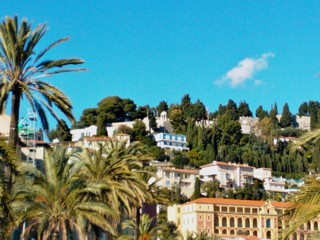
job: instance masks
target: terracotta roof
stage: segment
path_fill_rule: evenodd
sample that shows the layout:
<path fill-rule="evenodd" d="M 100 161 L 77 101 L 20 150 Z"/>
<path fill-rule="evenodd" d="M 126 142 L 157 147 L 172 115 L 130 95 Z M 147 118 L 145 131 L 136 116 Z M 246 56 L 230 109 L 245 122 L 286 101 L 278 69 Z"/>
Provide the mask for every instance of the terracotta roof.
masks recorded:
<path fill-rule="evenodd" d="M 168 171 L 182 173 L 188 173 L 199 174 L 199 170 L 197 169 L 185 169 L 169 168 L 165 167 L 161 169 L 164 171 Z"/>
<path fill-rule="evenodd" d="M 201 198 L 194 200 L 187 203 L 185 204 L 200 203 L 216 204 L 227 205 L 237 205 L 254 206 L 263 206 L 265 203 L 265 201 L 259 200 L 245 200 L 233 199 L 215 198 Z"/>
<path fill-rule="evenodd" d="M 104 136 L 100 137 L 84 137 L 85 140 L 90 141 L 107 141 L 111 139 L 107 137 L 102 137 Z"/>
<path fill-rule="evenodd" d="M 200 198 L 186 203 L 182 205 L 186 205 L 194 203 L 205 203 L 209 204 L 226 205 L 232 205 L 251 206 L 262 206 L 266 204 L 268 202 L 261 200 L 244 200 L 234 199 L 214 198 Z M 271 203 L 274 207 L 283 208 L 288 208 L 292 206 L 292 203 L 286 202 L 281 202 L 271 201 Z"/>
<path fill-rule="evenodd" d="M 271 201 L 271 202 L 274 207 L 283 208 L 288 208 L 293 206 L 293 203 L 287 202 L 281 202 Z"/>

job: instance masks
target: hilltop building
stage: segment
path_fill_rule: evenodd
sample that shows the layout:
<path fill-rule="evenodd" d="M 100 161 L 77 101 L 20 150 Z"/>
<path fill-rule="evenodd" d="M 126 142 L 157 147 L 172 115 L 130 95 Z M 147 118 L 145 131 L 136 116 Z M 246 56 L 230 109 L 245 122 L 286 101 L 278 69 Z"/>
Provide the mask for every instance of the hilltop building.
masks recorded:
<path fill-rule="evenodd" d="M 163 133 L 157 133 L 153 135 L 158 147 L 169 150 L 186 151 L 190 150 L 189 149 L 189 147 L 187 147 L 187 140 L 186 136 L 181 134 Z"/>
<path fill-rule="evenodd" d="M 243 116 L 239 118 L 239 119 L 241 126 L 241 130 L 243 134 L 253 134 L 257 136 L 260 136 L 261 134 L 261 130 L 259 127 L 259 118 L 256 118 Z"/>

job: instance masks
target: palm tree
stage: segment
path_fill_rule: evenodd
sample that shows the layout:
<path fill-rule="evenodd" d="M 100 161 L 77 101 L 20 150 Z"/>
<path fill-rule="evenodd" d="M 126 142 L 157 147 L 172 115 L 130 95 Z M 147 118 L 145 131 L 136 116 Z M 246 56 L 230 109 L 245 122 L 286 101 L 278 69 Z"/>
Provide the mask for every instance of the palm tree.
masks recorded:
<path fill-rule="evenodd" d="M 57 107 L 72 123 L 75 119 L 72 113 L 72 106 L 70 101 L 59 89 L 48 83 L 40 80 L 40 78 L 66 72 L 81 71 L 85 69 L 73 68 L 62 68 L 68 65 L 81 64 L 83 60 L 76 58 L 72 58 L 53 60 L 42 60 L 43 56 L 50 50 L 57 45 L 70 39 L 68 38 L 63 38 L 54 42 L 37 54 L 35 54 L 35 49 L 42 38 L 47 31 L 46 24 L 39 24 L 33 31 L 30 24 L 28 24 L 26 19 L 23 19 L 19 27 L 18 22 L 18 16 L 14 17 L 6 17 L 0 25 L 0 80 L 0 115 L 4 112 L 9 96 L 11 96 L 11 117 L 9 137 L 9 146 L 16 147 L 18 138 L 18 127 L 20 103 L 21 99 L 25 97 L 34 111 L 37 112 L 45 131 L 48 131 L 49 126 L 45 110 L 46 108 L 58 122 L 60 119 L 53 107 Z"/>
<path fill-rule="evenodd" d="M 318 177 L 314 176 L 306 176 L 304 186 L 300 188 L 298 192 L 294 193 L 289 200 L 293 204 L 288 210 L 282 217 L 285 222 L 285 226 L 282 227 L 282 230 L 279 235 L 279 239 L 289 239 L 290 236 L 304 224 L 308 222 L 313 219 L 318 217 L 320 213 L 320 181 Z M 306 133 L 301 136 L 297 142 L 291 144 L 291 150 L 295 151 L 299 150 L 300 151 L 314 145 L 319 142 L 320 136 L 320 131 L 318 130 Z"/>
<path fill-rule="evenodd" d="M 279 239 L 283 239 L 284 240 L 289 239 L 290 236 L 304 224 L 315 218 L 318 218 L 320 211 L 320 203 L 319 205 L 320 197 L 320 180 L 314 176 L 305 178 L 305 185 L 297 192 L 291 197 L 290 201 L 292 202 L 292 206 L 288 210 L 282 217 L 285 222 L 285 226 L 282 227 L 283 230 L 280 233 Z"/>
<path fill-rule="evenodd" d="M 154 226 L 153 221 L 155 221 L 151 218 L 150 218 L 148 214 L 144 214 L 141 216 L 141 220 L 139 224 L 138 223 L 139 236 L 138 240 L 146 240 L 157 239 L 158 235 L 158 230 L 160 230 L 160 228 L 156 226 Z M 124 229 L 128 229 L 132 231 L 135 231 L 137 224 L 135 221 L 131 220 L 124 221 L 122 225 Z M 127 237 L 127 239 L 133 239 L 133 237 Z M 125 235 L 124 237 L 123 235 L 122 239 L 126 239 Z"/>
<path fill-rule="evenodd" d="M 14 203 L 13 207 L 19 217 L 20 222 L 27 221 L 27 226 L 21 237 L 29 236 L 32 231 L 36 231 L 38 238 L 44 240 L 49 239 L 50 236 L 56 239 L 66 240 L 69 233 L 76 232 L 79 240 L 85 240 L 87 224 L 94 224 L 110 234 L 116 233 L 106 218 L 112 217 L 116 214 L 109 206 L 109 205 L 90 196 L 94 195 L 98 195 L 102 192 L 96 183 L 89 183 L 83 178 L 78 176 L 81 166 L 75 159 L 73 155 L 68 154 L 65 149 L 59 148 L 55 150 L 50 150 L 46 153 L 44 161 L 44 172 L 39 171 L 30 164 L 26 163 L 22 165 L 21 170 L 23 174 L 20 180 L 15 186 L 15 190 L 18 197 Z"/>
<path fill-rule="evenodd" d="M 119 209 L 120 205 L 124 206 L 127 212 L 131 213 L 132 206 L 140 205 L 151 195 L 148 191 L 148 186 L 146 182 L 144 182 L 139 174 L 143 168 L 143 161 L 146 161 L 147 157 L 141 152 L 142 148 L 141 144 L 137 142 L 133 142 L 129 146 L 125 146 L 127 142 L 109 139 L 104 145 L 100 145 L 99 150 L 86 149 L 82 157 L 84 160 L 84 164 L 80 174 L 89 181 L 98 181 L 105 193 L 104 198 L 109 204 L 113 204 L 113 209 Z"/>
<path fill-rule="evenodd" d="M 13 176 L 7 173 L 17 173 L 16 168 L 16 160 L 17 158 L 15 153 L 12 148 L 11 148 L 4 142 L 0 140 L 0 165 L 4 166 L 2 169 L 6 170 L 0 173 L 0 239 L 8 239 L 10 238 L 9 234 L 14 226 L 14 215 L 11 206 L 12 200 L 13 202 L 14 197 L 11 190 L 11 185 L 8 185 L 8 182 L 12 182 L 11 177 Z"/>
<path fill-rule="evenodd" d="M 102 193 L 100 196 L 102 201 L 109 205 L 113 209 L 119 211 L 119 218 L 122 212 L 130 216 L 132 215 L 132 210 L 141 205 L 149 199 L 151 198 L 147 183 L 142 177 L 141 173 L 148 174 L 148 170 L 144 170 L 144 162 L 150 160 L 143 152 L 143 146 L 137 142 L 133 142 L 128 145 L 123 141 L 109 139 L 104 145 L 100 144 L 98 149 L 85 149 L 84 154 L 81 158 L 84 159 L 84 163 L 80 173 L 88 182 L 96 182 L 100 186 Z M 120 218 L 112 219 L 115 225 L 120 221 Z"/>

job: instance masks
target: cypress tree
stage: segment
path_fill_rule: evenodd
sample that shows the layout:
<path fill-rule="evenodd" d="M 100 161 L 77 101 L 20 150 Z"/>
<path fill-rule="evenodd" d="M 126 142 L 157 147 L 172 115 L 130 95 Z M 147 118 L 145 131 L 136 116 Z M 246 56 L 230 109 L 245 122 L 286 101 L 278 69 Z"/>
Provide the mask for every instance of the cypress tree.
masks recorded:
<path fill-rule="evenodd" d="M 194 193 L 192 197 L 192 200 L 197 199 L 201 197 L 200 186 L 200 184 L 201 186 L 200 181 L 198 177 L 195 179 L 194 189 Z"/>

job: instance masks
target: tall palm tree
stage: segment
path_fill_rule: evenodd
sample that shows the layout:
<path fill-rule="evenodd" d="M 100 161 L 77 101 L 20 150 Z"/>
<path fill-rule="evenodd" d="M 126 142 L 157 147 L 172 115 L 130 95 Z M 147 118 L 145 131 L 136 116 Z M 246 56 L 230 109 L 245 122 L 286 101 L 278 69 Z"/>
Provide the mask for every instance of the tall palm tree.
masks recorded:
<path fill-rule="evenodd" d="M 102 192 L 96 183 L 90 183 L 78 175 L 81 165 L 76 163 L 72 155 L 68 154 L 65 149 L 58 148 L 54 151 L 50 150 L 46 153 L 44 161 L 44 172 L 39 171 L 30 164 L 26 163 L 21 168 L 23 175 L 19 182 L 15 185 L 15 189 L 17 196 L 17 200 L 13 205 L 13 207 L 19 217 L 20 221 L 27 221 L 27 226 L 22 234 L 22 237 L 28 236 L 32 231 L 36 231 L 39 239 L 46 240 L 51 236 L 57 239 L 66 240 L 69 232 L 76 232 L 79 240 L 85 240 L 87 224 L 94 224 L 110 234 L 116 233 L 111 225 L 107 220 L 108 217 L 112 217 L 116 214 L 109 206 L 96 198 L 91 198 L 92 195 L 98 195 Z"/>
<path fill-rule="evenodd" d="M 23 19 L 19 27 L 18 17 L 6 17 L 0 25 L 0 115 L 5 111 L 6 103 L 11 95 L 11 117 L 9 137 L 9 145 L 16 148 L 18 137 L 18 127 L 20 103 L 21 99 L 25 97 L 34 111 L 37 113 L 46 132 L 49 128 L 45 110 L 46 108 L 56 120 L 60 121 L 59 117 L 55 111 L 54 106 L 58 108 L 71 122 L 74 122 L 74 117 L 72 113 L 72 106 L 70 100 L 64 95 L 62 91 L 50 84 L 41 80 L 44 77 L 66 72 L 81 71 L 85 69 L 77 68 L 62 68 L 68 65 L 82 64 L 83 60 L 76 58 L 72 58 L 53 60 L 42 60 L 43 56 L 50 50 L 57 45 L 70 39 L 68 38 L 63 38 L 54 42 L 36 55 L 35 52 L 37 45 L 47 31 L 46 24 L 40 24 L 33 30 L 27 20 Z"/>

